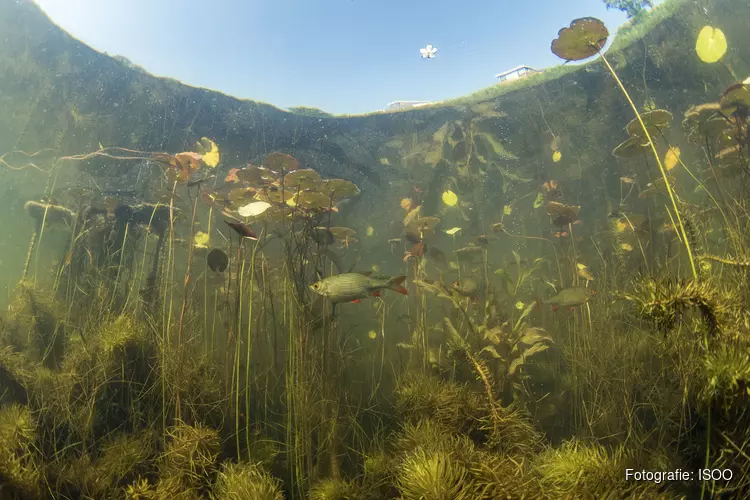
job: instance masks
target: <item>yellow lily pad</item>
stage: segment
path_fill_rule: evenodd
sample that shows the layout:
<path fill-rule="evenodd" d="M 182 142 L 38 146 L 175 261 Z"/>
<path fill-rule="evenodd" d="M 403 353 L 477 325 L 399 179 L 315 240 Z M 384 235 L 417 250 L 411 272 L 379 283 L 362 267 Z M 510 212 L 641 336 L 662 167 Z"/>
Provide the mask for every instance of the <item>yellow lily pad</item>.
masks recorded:
<path fill-rule="evenodd" d="M 203 136 L 200 141 L 196 143 L 196 150 L 202 155 L 202 159 L 206 166 L 214 168 L 220 163 L 220 154 L 217 145 L 211 140 Z"/>
<path fill-rule="evenodd" d="M 442 195 L 442 202 L 448 206 L 454 206 L 456 205 L 458 201 L 458 197 L 457 196 L 454 192 L 450 190 L 445 190 Z"/>
<path fill-rule="evenodd" d="M 720 60 L 726 52 L 727 48 L 727 42 L 724 34 L 720 29 L 709 26 L 704 26 L 699 33 L 696 43 L 696 51 L 699 57 L 703 62 L 710 63 L 714 63 Z"/>
<path fill-rule="evenodd" d="M 197 231 L 194 236 L 194 243 L 195 247 L 200 248 L 207 248 L 210 240 L 210 236 L 206 233 L 201 231 Z"/>
<path fill-rule="evenodd" d="M 680 158 L 680 148 L 675 146 L 676 147 L 670 147 L 670 149 L 666 152 L 664 160 L 664 168 L 669 171 L 673 169 L 679 162 Z"/>

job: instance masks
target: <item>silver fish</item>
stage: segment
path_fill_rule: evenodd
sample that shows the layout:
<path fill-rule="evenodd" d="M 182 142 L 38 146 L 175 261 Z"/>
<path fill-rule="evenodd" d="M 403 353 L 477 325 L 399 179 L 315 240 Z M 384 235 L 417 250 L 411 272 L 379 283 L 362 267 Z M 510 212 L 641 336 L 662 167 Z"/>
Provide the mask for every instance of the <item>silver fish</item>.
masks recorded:
<path fill-rule="evenodd" d="M 373 278 L 366 274 L 354 273 L 343 273 L 323 279 L 311 285 L 311 289 L 318 294 L 327 297 L 333 304 L 344 302 L 357 301 L 372 295 L 379 295 L 381 289 L 389 289 L 405 295 L 407 294 L 407 290 L 401 285 L 407 276 L 397 276 L 392 278 L 386 279 Z"/>

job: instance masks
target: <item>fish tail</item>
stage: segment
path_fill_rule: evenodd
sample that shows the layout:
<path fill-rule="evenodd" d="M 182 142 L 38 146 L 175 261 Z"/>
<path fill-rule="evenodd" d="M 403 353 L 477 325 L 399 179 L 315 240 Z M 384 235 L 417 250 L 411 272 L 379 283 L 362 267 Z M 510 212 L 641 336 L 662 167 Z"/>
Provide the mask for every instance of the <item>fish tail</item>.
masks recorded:
<path fill-rule="evenodd" d="M 408 295 L 408 290 L 401 285 L 406 280 L 407 276 L 402 274 L 401 276 L 397 276 L 392 278 L 388 280 L 387 285 L 388 288 L 397 292 L 404 295 Z"/>

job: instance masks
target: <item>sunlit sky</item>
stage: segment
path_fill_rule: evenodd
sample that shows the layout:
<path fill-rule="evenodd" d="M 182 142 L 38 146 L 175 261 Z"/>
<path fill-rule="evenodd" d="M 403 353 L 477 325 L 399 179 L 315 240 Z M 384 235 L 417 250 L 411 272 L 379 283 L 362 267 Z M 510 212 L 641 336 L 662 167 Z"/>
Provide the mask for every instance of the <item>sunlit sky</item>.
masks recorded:
<path fill-rule="evenodd" d="M 494 84 L 496 74 L 521 64 L 541 68 L 561 63 L 548 49 L 558 30 L 576 17 L 593 16 L 602 19 L 613 33 L 626 19 L 624 13 L 606 9 L 602 0 L 217 0 L 36 0 L 54 21 L 78 39 L 100 51 L 122 55 L 156 75 L 173 77 L 186 83 L 285 107 L 301 105 L 316 107 L 334 113 L 361 113 L 385 108 L 388 102 L 399 100 L 441 100 L 457 97 Z M 419 49 L 433 43 L 439 49 L 435 59 L 421 59 Z"/>

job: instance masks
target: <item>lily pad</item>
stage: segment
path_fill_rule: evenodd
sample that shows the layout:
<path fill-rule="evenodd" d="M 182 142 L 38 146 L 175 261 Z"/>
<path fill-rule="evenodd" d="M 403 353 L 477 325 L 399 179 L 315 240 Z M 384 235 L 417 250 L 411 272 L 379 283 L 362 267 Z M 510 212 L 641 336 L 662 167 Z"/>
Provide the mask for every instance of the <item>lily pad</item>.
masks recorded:
<path fill-rule="evenodd" d="M 613 150 L 612 155 L 622 158 L 630 158 L 635 157 L 642 154 L 643 148 L 641 144 L 642 141 L 638 138 L 634 137 L 631 137 L 619 145 Z"/>
<path fill-rule="evenodd" d="M 699 57 L 703 62 L 710 63 L 714 63 L 720 60 L 726 52 L 727 48 L 727 42 L 724 34 L 720 29 L 709 26 L 704 26 L 699 33 L 696 42 L 696 51 Z"/>
<path fill-rule="evenodd" d="M 264 160 L 263 165 L 270 170 L 279 173 L 285 173 L 295 171 L 299 168 L 299 161 L 290 155 L 277 152 L 269 154 Z"/>
<path fill-rule="evenodd" d="M 445 205 L 450 206 L 455 206 L 458 202 L 458 198 L 456 194 L 452 191 L 451 190 L 447 190 L 442 193 L 442 200 Z"/>
<path fill-rule="evenodd" d="M 650 135 L 653 137 L 657 130 L 668 128 L 673 116 L 668 110 L 653 110 L 641 114 L 641 119 L 648 130 Z M 626 128 L 627 133 L 632 137 L 642 138 L 646 140 L 645 134 L 639 120 L 636 118 L 629 122 Z"/>
<path fill-rule="evenodd" d="M 298 206 L 309 209 L 317 209 L 330 208 L 332 205 L 331 198 L 325 194 L 315 191 L 302 191 L 295 195 L 293 202 Z M 291 200 L 287 201 L 290 206 L 292 205 Z"/>
<path fill-rule="evenodd" d="M 355 230 L 345 227 L 330 227 L 329 230 L 335 238 L 340 240 L 346 238 L 350 238 L 356 234 Z"/>
<path fill-rule="evenodd" d="M 244 217 L 251 217 L 260 215 L 270 208 L 272 205 L 264 201 L 255 201 L 241 207 L 237 210 L 238 214 Z"/>
<path fill-rule="evenodd" d="M 750 109 L 750 85 L 743 83 L 736 83 L 729 86 L 723 93 L 720 99 L 721 110 L 728 114 L 734 114 L 739 109 L 747 110 Z"/>
<path fill-rule="evenodd" d="M 203 136 L 200 141 L 196 143 L 196 149 L 202 156 L 202 161 L 209 167 L 214 168 L 220 163 L 220 155 L 218 147 L 213 141 Z"/>
<path fill-rule="evenodd" d="M 300 169 L 285 175 L 284 180 L 284 185 L 289 188 L 302 189 L 312 189 L 317 188 L 322 179 L 318 173 L 311 169 Z"/>
<path fill-rule="evenodd" d="M 422 217 L 413 222 L 409 226 L 413 227 L 421 231 L 434 230 L 439 223 L 440 223 L 440 219 L 436 217 Z"/>
<path fill-rule="evenodd" d="M 353 197 L 359 194 L 359 189 L 355 184 L 349 181 L 341 179 L 329 179 L 323 181 L 322 184 L 318 188 L 320 192 L 330 197 L 332 196 L 335 200 L 341 200 L 341 199 Z"/>
<path fill-rule="evenodd" d="M 567 61 L 586 59 L 596 54 L 606 43 L 609 33 L 603 22 L 598 19 L 590 17 L 576 19 L 571 22 L 570 26 L 562 29 L 558 33 L 558 37 L 551 43 L 551 51 L 559 57 Z"/>

